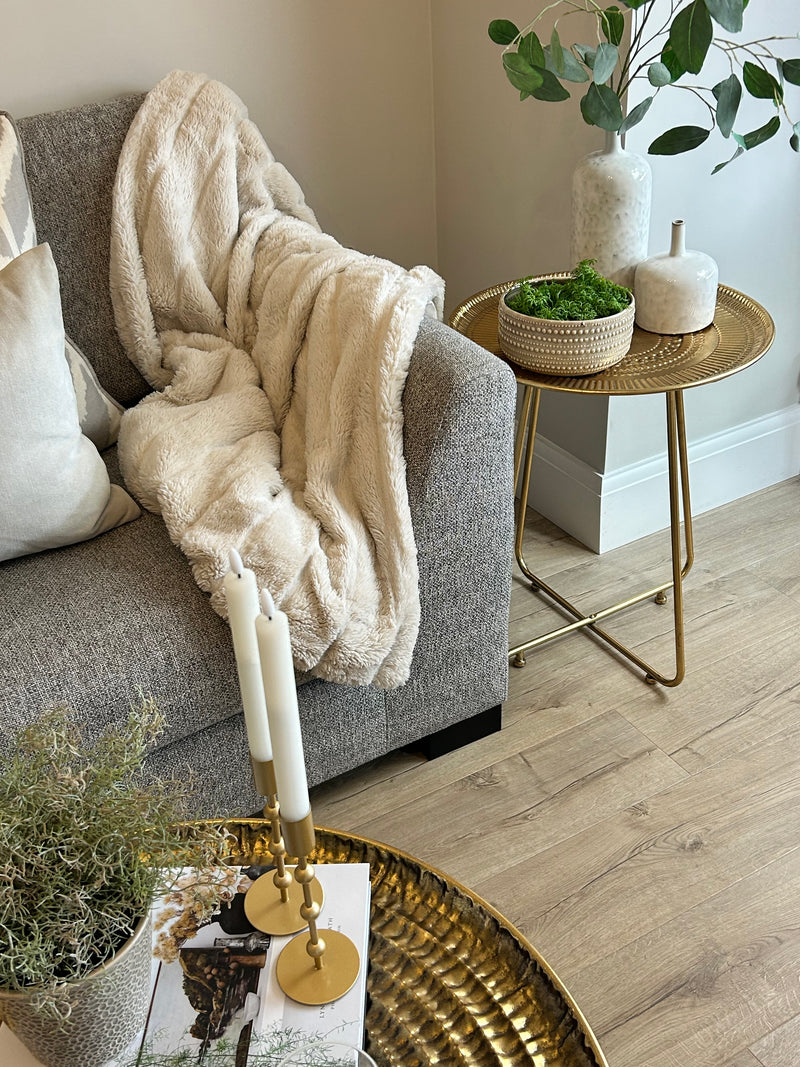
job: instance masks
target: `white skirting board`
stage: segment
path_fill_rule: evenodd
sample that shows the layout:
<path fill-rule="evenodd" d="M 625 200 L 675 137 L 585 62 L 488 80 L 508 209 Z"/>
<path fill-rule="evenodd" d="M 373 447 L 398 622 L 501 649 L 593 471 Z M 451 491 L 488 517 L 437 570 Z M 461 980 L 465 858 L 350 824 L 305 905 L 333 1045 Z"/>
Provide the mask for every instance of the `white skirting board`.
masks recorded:
<path fill-rule="evenodd" d="M 607 551 L 669 526 L 667 452 L 639 463 L 602 474 L 560 447 L 537 435 L 529 505 L 595 552 Z M 800 474 L 800 406 L 792 406 L 729 430 L 688 444 L 692 512 L 694 516 Z"/>

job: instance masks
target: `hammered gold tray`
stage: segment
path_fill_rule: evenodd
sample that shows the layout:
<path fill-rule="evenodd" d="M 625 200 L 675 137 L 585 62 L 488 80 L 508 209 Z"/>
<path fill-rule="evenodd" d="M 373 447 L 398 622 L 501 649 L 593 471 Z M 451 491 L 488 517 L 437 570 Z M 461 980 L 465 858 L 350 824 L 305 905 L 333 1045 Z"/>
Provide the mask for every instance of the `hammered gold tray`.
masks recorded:
<path fill-rule="evenodd" d="M 582 376 L 561 376 L 541 374 L 518 365 L 503 355 L 497 337 L 497 308 L 500 296 L 516 283 L 507 282 L 482 291 L 462 303 L 451 316 L 450 325 L 489 351 L 508 360 L 519 383 L 557 391 L 593 393 L 609 395 L 634 395 L 677 390 L 718 380 L 745 368 L 761 357 L 771 347 L 775 330 L 772 318 L 760 304 L 735 289 L 719 285 L 714 323 L 704 330 L 684 335 L 659 335 L 635 328 L 629 352 L 622 361 L 598 373 Z"/>
<path fill-rule="evenodd" d="M 609 1067 L 586 1020 L 557 976 L 521 934 L 486 902 L 440 872 L 399 851 L 361 837 L 318 827 L 315 862 L 364 862 L 370 864 L 372 896 L 365 1048 L 381 1067 L 468 1067 Z M 224 821 L 239 841 L 230 861 L 242 865 L 269 862 L 267 821 L 254 819 Z"/>

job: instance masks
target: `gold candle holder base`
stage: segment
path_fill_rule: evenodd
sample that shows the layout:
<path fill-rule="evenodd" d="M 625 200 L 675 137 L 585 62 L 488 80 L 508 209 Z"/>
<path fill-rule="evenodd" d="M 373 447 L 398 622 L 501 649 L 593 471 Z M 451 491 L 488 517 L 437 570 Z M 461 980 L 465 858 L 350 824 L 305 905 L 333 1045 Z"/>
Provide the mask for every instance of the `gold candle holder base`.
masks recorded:
<path fill-rule="evenodd" d="M 304 902 L 304 888 L 292 878 L 291 884 L 286 887 L 286 900 L 282 900 L 282 895 L 276 887 L 272 871 L 259 876 L 248 890 L 244 899 L 244 911 L 249 922 L 261 932 L 278 936 L 296 933 L 308 927 L 308 922 L 302 917 L 300 910 Z M 321 907 L 324 900 L 323 888 L 316 880 L 311 887 L 312 899 Z M 294 868 L 287 868 L 290 877 Z"/>
<path fill-rule="evenodd" d="M 332 1002 L 345 994 L 353 985 L 357 979 L 360 967 L 359 953 L 354 943 L 345 935 L 338 931 L 326 930 L 324 938 L 324 951 L 324 964 L 318 969 L 308 952 L 309 944 L 304 937 L 296 937 L 285 946 L 278 959 L 276 967 L 276 977 L 281 988 L 288 997 L 302 1004 L 311 1005 L 320 1005 Z"/>

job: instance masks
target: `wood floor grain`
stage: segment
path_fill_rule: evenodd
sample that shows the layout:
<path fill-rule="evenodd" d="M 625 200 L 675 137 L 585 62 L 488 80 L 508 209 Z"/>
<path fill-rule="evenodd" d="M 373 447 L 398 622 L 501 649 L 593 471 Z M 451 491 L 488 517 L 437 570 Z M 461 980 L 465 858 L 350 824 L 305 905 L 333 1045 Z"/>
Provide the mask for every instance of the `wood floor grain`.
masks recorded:
<path fill-rule="evenodd" d="M 641 675 L 586 634 L 574 634 L 528 653 L 527 667 L 512 670 L 502 732 L 430 762 L 410 752 L 398 753 L 312 791 L 316 821 L 389 842 L 449 873 L 499 908 L 532 941 L 570 989 L 600 1040 L 611 1067 L 800 1067 L 800 479 L 793 479 L 695 519 L 696 562 L 685 587 L 687 676 L 676 689 L 646 686 Z M 669 577 L 669 542 L 662 533 L 597 557 L 536 515 L 528 515 L 525 556 L 534 571 L 585 608 L 598 609 Z M 607 622 L 609 629 L 666 672 L 672 664 L 671 609 L 648 601 Z M 563 616 L 541 602 L 517 573 L 513 583 L 510 643 L 558 626 Z"/>

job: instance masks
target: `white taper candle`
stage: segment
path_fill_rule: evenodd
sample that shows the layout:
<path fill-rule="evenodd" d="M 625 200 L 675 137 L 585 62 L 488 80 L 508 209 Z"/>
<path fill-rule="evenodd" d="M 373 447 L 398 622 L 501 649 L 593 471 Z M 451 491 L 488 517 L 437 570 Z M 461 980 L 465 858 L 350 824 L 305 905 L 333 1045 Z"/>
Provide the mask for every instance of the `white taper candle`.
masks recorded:
<path fill-rule="evenodd" d="M 270 731 L 274 753 L 274 767 L 282 818 L 288 822 L 298 822 L 310 815 L 310 807 L 288 621 L 286 614 L 276 609 L 269 592 L 263 590 L 261 596 L 262 613 L 256 619 L 255 625 Z"/>
<path fill-rule="evenodd" d="M 254 622 L 259 614 L 258 590 L 254 572 L 244 567 L 239 552 L 230 550 L 230 569 L 223 580 L 228 609 L 228 617 L 231 630 L 250 752 L 254 760 L 267 763 L 273 759 L 273 754 Z"/>

